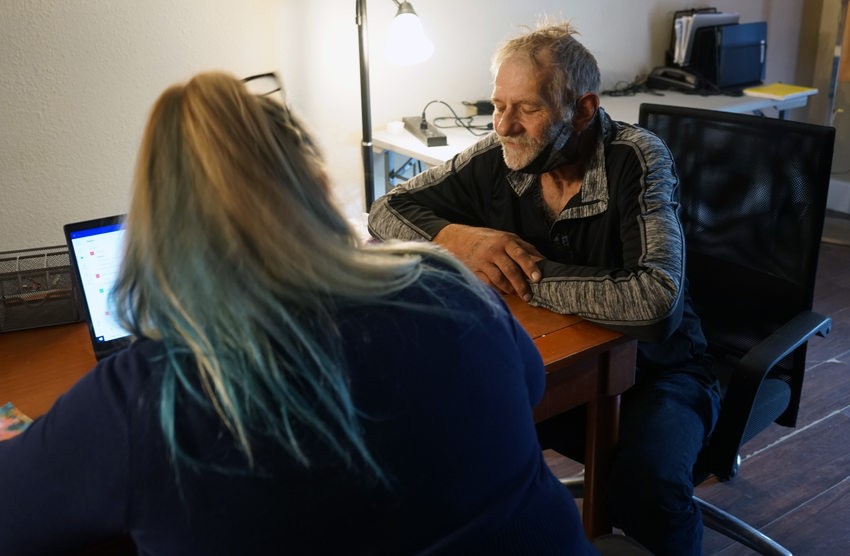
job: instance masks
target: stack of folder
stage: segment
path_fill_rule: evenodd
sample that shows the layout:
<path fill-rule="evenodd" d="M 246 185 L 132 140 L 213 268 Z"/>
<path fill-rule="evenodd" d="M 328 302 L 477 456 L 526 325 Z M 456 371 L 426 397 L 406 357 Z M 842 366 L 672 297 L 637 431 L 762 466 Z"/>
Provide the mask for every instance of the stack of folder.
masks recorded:
<path fill-rule="evenodd" d="M 739 14 L 733 13 L 692 11 L 694 12 L 679 12 L 674 16 L 673 29 L 673 64 L 683 67 L 690 65 L 693 40 L 697 30 L 706 27 L 734 24 L 739 22 Z"/>

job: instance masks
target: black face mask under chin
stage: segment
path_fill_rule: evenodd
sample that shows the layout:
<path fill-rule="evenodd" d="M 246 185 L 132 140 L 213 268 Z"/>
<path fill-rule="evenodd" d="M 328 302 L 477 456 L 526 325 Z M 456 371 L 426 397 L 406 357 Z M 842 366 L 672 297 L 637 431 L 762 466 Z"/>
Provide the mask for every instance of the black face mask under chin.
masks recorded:
<path fill-rule="evenodd" d="M 567 147 L 568 143 L 573 131 L 572 126 L 565 122 L 561 122 L 553 140 L 545 146 L 538 156 L 527 165 L 517 171 L 529 174 L 542 174 L 564 165 L 574 163 L 578 158 L 578 150 L 571 145 Z"/>

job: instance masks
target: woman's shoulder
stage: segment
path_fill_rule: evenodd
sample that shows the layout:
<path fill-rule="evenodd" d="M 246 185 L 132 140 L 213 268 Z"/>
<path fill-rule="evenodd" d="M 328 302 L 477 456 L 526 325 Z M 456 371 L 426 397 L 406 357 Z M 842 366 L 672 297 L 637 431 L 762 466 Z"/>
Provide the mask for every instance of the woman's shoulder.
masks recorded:
<path fill-rule="evenodd" d="M 136 340 L 127 347 L 101 360 L 89 374 L 95 388 L 108 395 L 117 396 L 131 400 L 150 390 L 152 383 L 159 384 L 166 353 L 162 342 L 144 338 Z"/>
<path fill-rule="evenodd" d="M 163 342 L 144 337 L 135 340 L 127 347 L 103 359 L 98 363 L 98 367 L 117 368 L 135 368 L 139 367 L 146 368 L 153 366 L 157 366 L 157 362 L 165 356 L 165 348 Z"/>

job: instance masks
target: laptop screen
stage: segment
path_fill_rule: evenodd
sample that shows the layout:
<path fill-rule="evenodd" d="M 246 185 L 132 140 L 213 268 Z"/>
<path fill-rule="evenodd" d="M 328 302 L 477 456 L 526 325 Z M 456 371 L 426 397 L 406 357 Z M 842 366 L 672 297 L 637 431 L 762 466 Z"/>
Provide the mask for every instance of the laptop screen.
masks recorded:
<path fill-rule="evenodd" d="M 65 233 L 73 268 L 88 321 L 96 356 L 113 351 L 126 344 L 130 334 L 118 322 L 111 301 L 111 293 L 120 268 L 123 251 L 125 229 L 123 215 L 104 218 L 65 225 Z"/>

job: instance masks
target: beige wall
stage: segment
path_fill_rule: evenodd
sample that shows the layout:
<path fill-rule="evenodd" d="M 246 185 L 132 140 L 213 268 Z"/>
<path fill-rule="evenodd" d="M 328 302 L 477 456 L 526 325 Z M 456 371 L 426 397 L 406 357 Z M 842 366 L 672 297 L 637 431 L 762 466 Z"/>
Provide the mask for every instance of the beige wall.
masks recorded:
<path fill-rule="evenodd" d="M 828 208 L 850 214 L 850 82 L 834 82 L 835 74 L 850 67 L 850 58 L 846 57 L 847 43 L 842 50 L 837 49 L 839 33 L 843 33 L 850 22 L 845 22 L 848 0 L 806 0 L 798 60 L 798 82 L 810 83 L 819 89 L 820 93 L 813 97 L 808 107 L 807 120 L 816 123 L 836 127 L 836 137 L 832 168 L 833 172 L 828 201 Z M 836 61 L 841 62 L 836 69 Z M 844 38 L 850 44 L 850 38 Z"/>
<path fill-rule="evenodd" d="M 801 27 L 800 44 L 797 60 L 797 82 L 811 85 L 819 89 L 819 93 L 811 98 L 807 107 L 807 119 L 812 122 L 831 126 L 833 119 L 833 101 L 830 96 L 836 55 L 836 44 L 842 5 L 842 0 L 807 0 Z"/>
<path fill-rule="evenodd" d="M 837 84 L 834 107 L 836 112 L 833 121 L 836 130 L 836 143 L 833 161 L 833 183 L 830 190 L 829 207 L 835 210 L 850 213 L 850 19 L 847 15 L 848 8 L 845 0 L 845 23 L 843 29 L 842 50 L 839 71 L 839 80 Z"/>
<path fill-rule="evenodd" d="M 144 3 L 127 0 L 4 0 L 0 29 L 0 233 L 0 251 L 62 243 L 61 225 L 70 221 L 126 211 L 136 148 L 150 104 L 166 86 L 203 69 L 220 68 L 242 75 L 278 68 L 283 74 L 291 104 L 313 128 L 325 150 L 329 172 L 341 207 L 350 215 L 358 214 L 362 205 L 359 85 L 354 0 L 150 0 Z M 677 0 L 597 0 L 593 2 L 565 2 L 561 0 L 411 0 L 438 48 L 432 60 L 413 68 L 391 67 L 380 55 L 395 9 L 391 0 L 368 0 L 372 64 L 372 99 L 374 126 L 381 127 L 388 120 L 419 113 L 427 101 L 438 99 L 459 107 L 462 100 L 488 99 L 490 92 L 489 57 L 496 45 L 545 14 L 572 18 L 602 66 L 605 88 L 633 78 L 662 63 L 674 10 L 706 3 Z M 710 4 L 741 14 L 741 22 L 768 20 L 768 81 L 794 81 L 804 0 L 718 0 Z"/>

